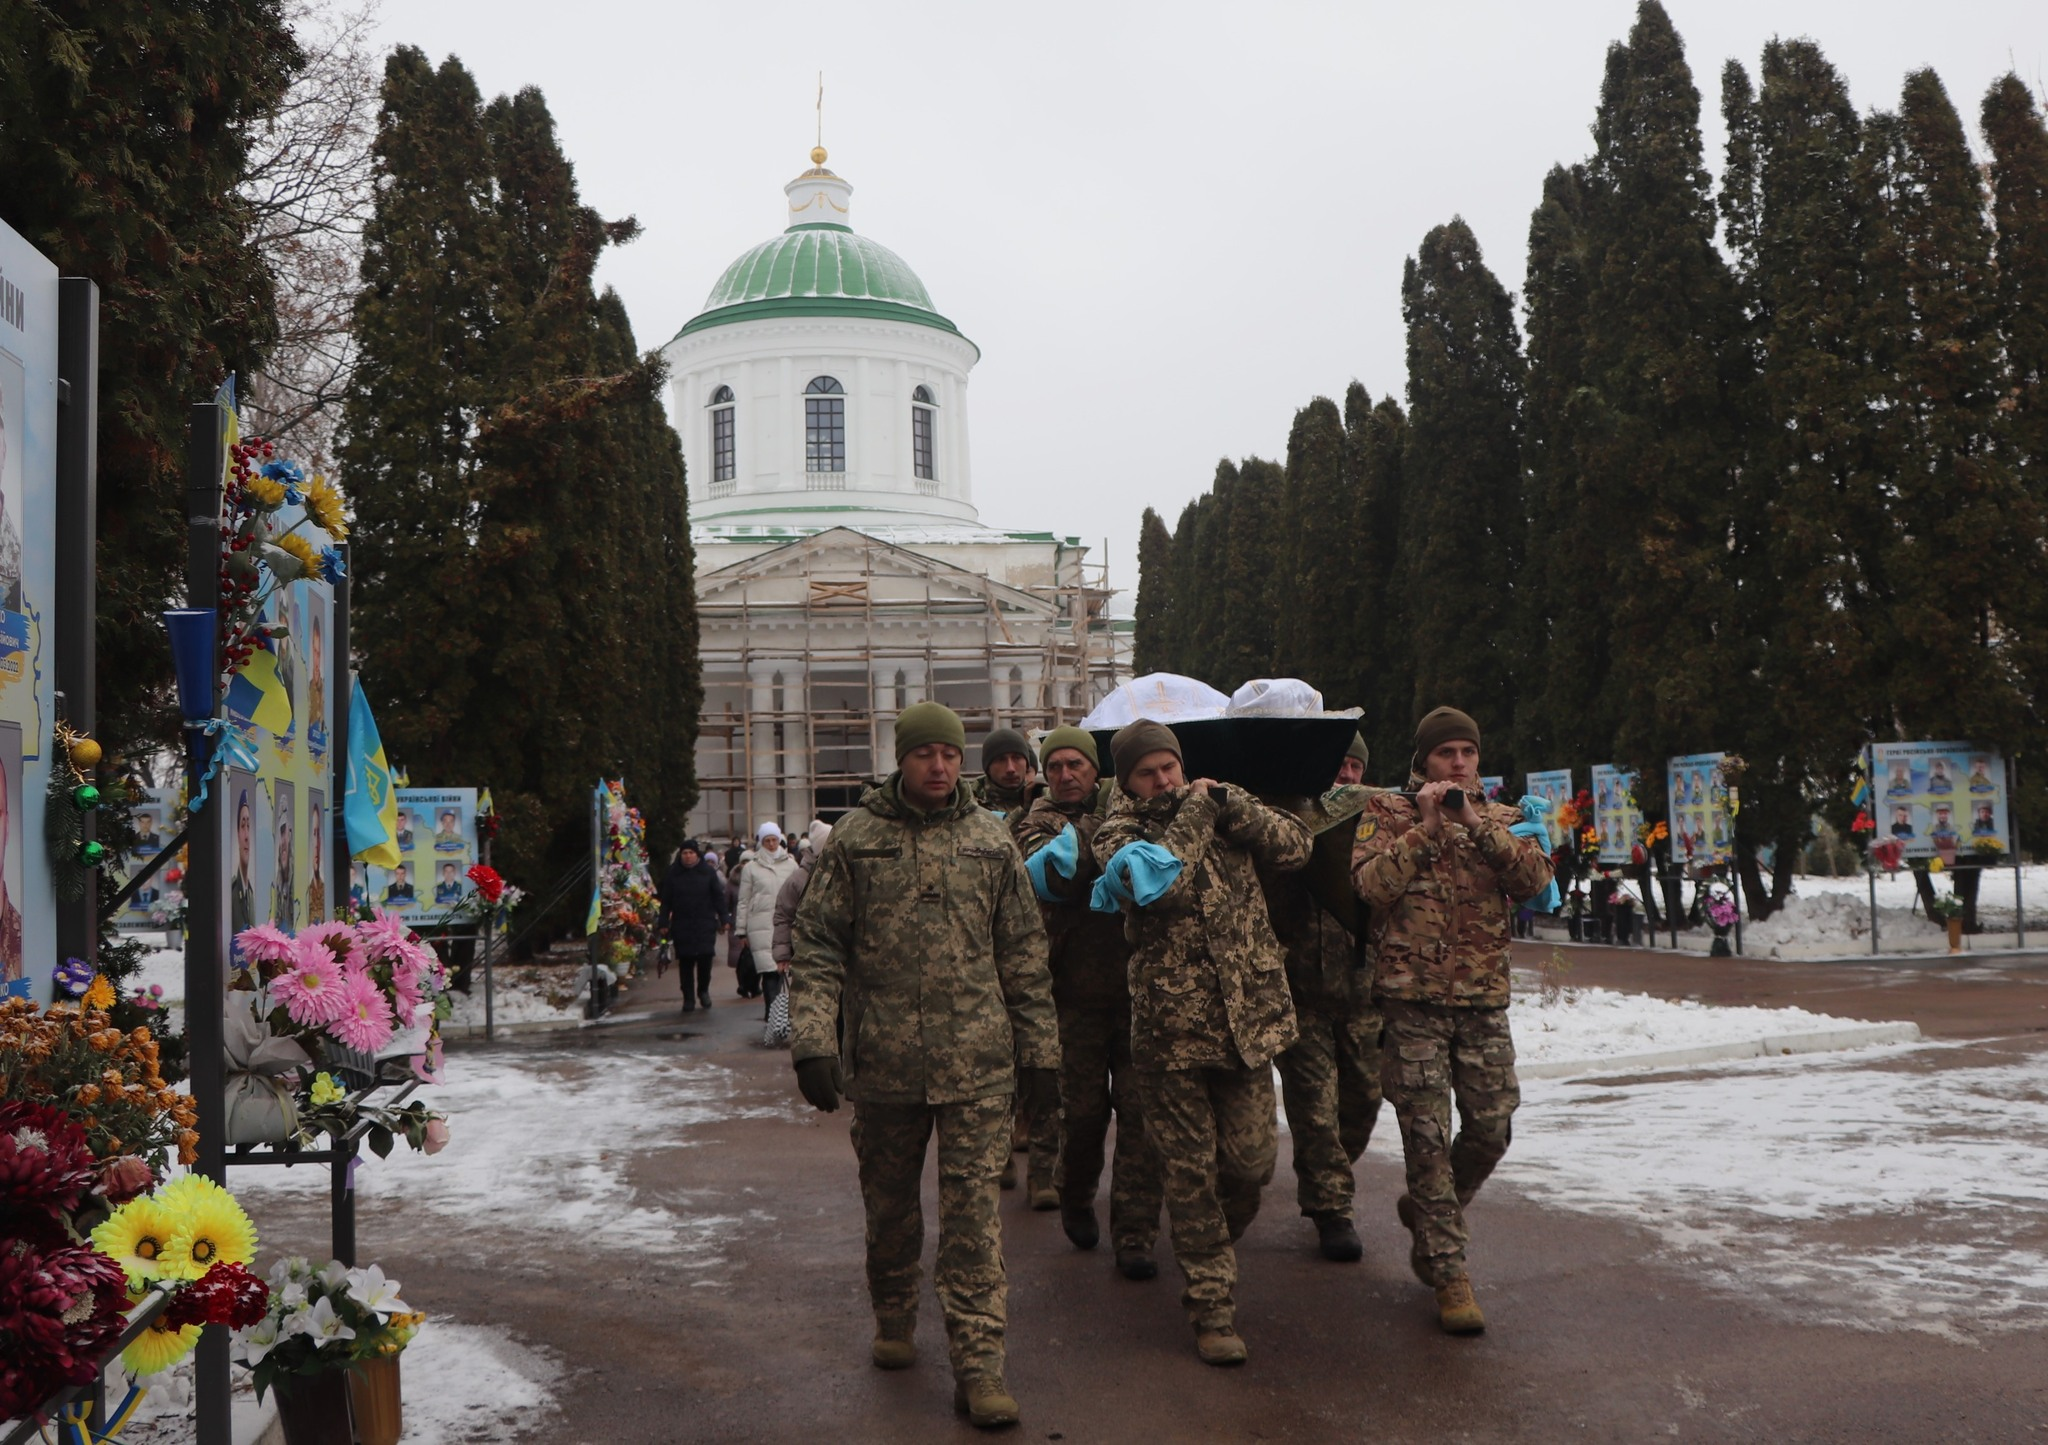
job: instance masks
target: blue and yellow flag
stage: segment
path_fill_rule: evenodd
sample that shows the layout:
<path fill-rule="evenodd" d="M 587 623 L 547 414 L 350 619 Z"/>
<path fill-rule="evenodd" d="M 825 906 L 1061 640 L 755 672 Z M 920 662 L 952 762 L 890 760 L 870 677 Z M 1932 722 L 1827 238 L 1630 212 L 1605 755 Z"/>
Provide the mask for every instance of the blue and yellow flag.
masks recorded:
<path fill-rule="evenodd" d="M 360 679 L 352 679 L 349 721 L 345 817 L 350 853 L 375 867 L 394 868 L 401 861 L 396 842 L 397 807 L 389 764 Z"/>
<path fill-rule="evenodd" d="M 248 661 L 232 675 L 224 695 L 225 706 L 231 715 L 248 719 L 253 725 L 280 737 L 292 729 L 294 718 L 290 695 L 278 672 L 278 659 L 275 652 L 260 648 L 253 652 Z"/>

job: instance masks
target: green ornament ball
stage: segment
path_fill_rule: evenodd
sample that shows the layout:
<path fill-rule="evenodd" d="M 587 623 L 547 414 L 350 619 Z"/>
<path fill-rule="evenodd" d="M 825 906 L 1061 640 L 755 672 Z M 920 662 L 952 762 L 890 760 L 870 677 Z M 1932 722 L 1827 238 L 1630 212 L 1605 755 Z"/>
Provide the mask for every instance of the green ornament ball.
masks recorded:
<path fill-rule="evenodd" d="M 78 850 L 78 858 L 81 864 L 90 867 L 99 867 L 108 859 L 109 851 L 105 845 L 95 840 L 88 840 L 80 844 Z"/>
<path fill-rule="evenodd" d="M 101 791 L 97 786 L 88 783 L 80 785 L 73 789 L 70 796 L 73 803 L 82 811 L 96 808 L 101 801 Z"/>

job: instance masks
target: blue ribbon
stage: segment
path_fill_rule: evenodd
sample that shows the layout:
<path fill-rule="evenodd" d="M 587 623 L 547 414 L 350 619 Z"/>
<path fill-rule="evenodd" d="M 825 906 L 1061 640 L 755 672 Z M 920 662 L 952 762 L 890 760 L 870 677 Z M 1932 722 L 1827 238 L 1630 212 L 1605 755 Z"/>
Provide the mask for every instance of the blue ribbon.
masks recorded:
<path fill-rule="evenodd" d="M 234 766 L 253 772 L 260 762 L 252 743 L 229 719 L 216 717 L 199 723 L 187 723 L 187 729 L 204 737 L 225 734 L 225 740 L 212 749 L 206 769 L 197 781 L 195 798 L 187 809 L 188 816 L 202 812 L 209 795 L 209 789 L 225 758 Z"/>
<path fill-rule="evenodd" d="M 1114 854 L 1091 892 L 1090 908 L 1095 912 L 1116 913 L 1125 903 L 1142 908 L 1156 901 L 1170 889 L 1184 867 L 1181 860 L 1160 844 L 1139 840 L 1126 845 Z"/>

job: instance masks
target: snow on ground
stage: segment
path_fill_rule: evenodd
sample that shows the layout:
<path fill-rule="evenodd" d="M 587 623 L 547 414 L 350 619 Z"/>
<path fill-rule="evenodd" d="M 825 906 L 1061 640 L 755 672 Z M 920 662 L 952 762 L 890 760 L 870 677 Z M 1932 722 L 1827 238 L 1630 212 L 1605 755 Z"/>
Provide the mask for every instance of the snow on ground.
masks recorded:
<path fill-rule="evenodd" d="M 1808 882 L 1838 882 L 1843 880 L 1800 880 L 1800 891 L 1787 899 L 1782 909 L 1764 922 L 1744 922 L 1743 949 L 1745 955 L 1764 954 L 1774 948 L 1837 944 L 1868 947 L 1870 916 L 1867 895 L 1839 891 L 1807 892 Z M 1878 911 L 1879 936 L 1887 946 L 1910 939 L 1930 950 L 1946 948 L 1946 927 L 1906 908 L 1880 905 Z"/>
<path fill-rule="evenodd" d="M 1865 874 L 1846 877 L 1794 876 L 1794 894 L 1812 897 L 1843 893 L 1863 902 L 1867 914 L 1869 884 Z M 1880 872 L 1877 876 L 1877 900 L 1880 907 L 1904 910 L 1910 908 L 1916 897 L 1914 873 L 1903 869 L 1895 874 Z M 1985 870 L 1981 883 L 1980 906 L 2012 910 L 2014 899 L 2014 880 L 2009 866 Z M 2021 870 L 2020 887 L 2025 896 L 2030 924 L 2038 913 L 2048 913 L 2048 864 L 2028 864 Z M 1946 884 L 1936 879 L 1937 891 L 1946 891 Z"/>
<path fill-rule="evenodd" d="M 636 1155 L 697 1146 L 702 1130 L 737 1119 L 792 1117 L 791 1106 L 748 1104 L 736 1099 L 737 1076 L 718 1065 L 636 1053 L 527 1053 L 490 1055 L 456 1052 L 448 1058 L 447 1082 L 414 1095 L 448 1117 L 452 1140 L 441 1154 L 427 1157 L 400 1144 L 386 1161 L 364 1154 L 355 1179 L 364 1211 L 380 1216 L 379 1231 L 445 1246 L 451 1224 L 461 1233 L 482 1227 L 544 1237 L 576 1251 L 597 1250 L 666 1258 L 684 1268 L 712 1268 L 723 1261 L 716 1247 L 740 1220 L 704 1210 L 702 1199 L 651 1197 L 632 1184 L 627 1173 Z M 325 1194 L 328 1176 L 323 1167 L 236 1170 L 236 1191 Z"/>
<path fill-rule="evenodd" d="M 583 1007 L 572 999 L 560 1001 L 516 974 L 499 971 L 493 981 L 492 1013 L 495 1023 L 559 1022 L 572 1025 L 583 1018 Z M 447 1022 L 453 1026 L 470 1026 L 481 1029 L 485 1024 L 485 995 L 480 970 L 474 977 L 472 992 L 466 994 L 458 992 L 450 994 L 453 1010 Z"/>
<path fill-rule="evenodd" d="M 553 1355 L 519 1342 L 506 1330 L 431 1317 L 400 1357 L 403 1400 L 403 1432 L 399 1445 L 503 1445 L 530 1436 L 560 1411 L 552 1390 L 565 1371 Z"/>
<path fill-rule="evenodd" d="M 1774 1036 L 1859 1027 L 1863 1021 L 1839 1018 L 1798 1009 L 1711 1005 L 1691 1000 L 1679 1002 L 1601 988 L 1567 988 L 1547 1005 L 1535 992 L 1517 994 L 1511 1016 L 1517 1059 L 1526 1064 L 1581 1061 L 1743 1042 Z M 1517 973 L 1517 988 L 1534 979 Z"/>
<path fill-rule="evenodd" d="M 1939 1067 L 1924 1047 L 1887 1049 L 1823 1061 L 1777 1059 L 1729 1065 L 1678 1079 L 1528 1081 L 1503 1179 L 1546 1204 L 1648 1227 L 1687 1266 L 1722 1286 L 1804 1317 L 1863 1328 L 1908 1327 L 1959 1337 L 1974 1329 L 2037 1326 L 2048 1321 L 2048 1257 L 2038 1236 L 2014 1238 L 2015 1214 L 2038 1218 L 2048 1206 L 2048 1176 L 2039 1165 L 2048 1142 L 2048 1076 L 2038 1056 L 2016 1063 Z"/>

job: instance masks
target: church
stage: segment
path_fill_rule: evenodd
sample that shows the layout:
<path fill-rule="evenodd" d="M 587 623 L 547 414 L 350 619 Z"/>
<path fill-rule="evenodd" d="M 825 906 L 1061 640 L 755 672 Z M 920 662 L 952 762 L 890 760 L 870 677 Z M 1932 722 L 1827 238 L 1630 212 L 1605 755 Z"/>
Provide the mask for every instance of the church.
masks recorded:
<path fill-rule="evenodd" d="M 701 795 L 689 827 L 709 839 L 747 838 L 761 819 L 799 829 L 812 815 L 831 820 L 858 802 L 864 784 L 893 770 L 892 717 L 911 702 L 936 699 L 961 714 L 969 736 L 968 770 L 978 768 L 978 739 L 999 726 L 1035 730 L 1078 720 L 1130 673 L 1130 621 L 1104 615 L 1112 589 L 1080 538 L 984 525 L 973 502 L 967 383 L 981 351 L 939 308 L 901 257 L 851 228 L 851 184 L 827 168 L 821 145 L 810 168 L 786 185 L 787 229 L 736 258 L 665 350 L 671 368 L 672 413 L 687 463 L 705 696 L 695 759 Z"/>

